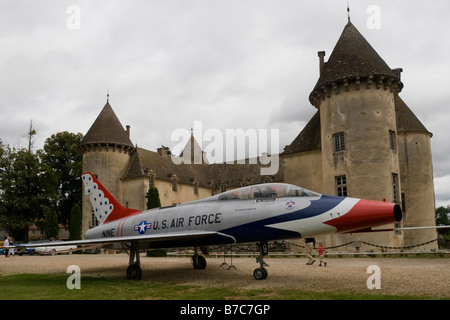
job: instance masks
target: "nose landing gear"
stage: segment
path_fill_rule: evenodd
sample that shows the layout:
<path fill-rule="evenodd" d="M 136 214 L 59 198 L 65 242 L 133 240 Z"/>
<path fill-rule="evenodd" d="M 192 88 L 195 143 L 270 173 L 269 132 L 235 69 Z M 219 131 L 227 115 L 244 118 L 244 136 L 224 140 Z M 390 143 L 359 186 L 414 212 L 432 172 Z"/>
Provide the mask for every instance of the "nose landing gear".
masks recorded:
<path fill-rule="evenodd" d="M 263 267 L 268 266 L 270 266 L 263 260 L 263 256 L 267 255 L 269 250 L 268 249 L 268 243 L 264 241 L 259 242 L 260 254 L 258 258 L 257 257 L 255 262 L 260 263 L 260 267 L 254 270 L 253 275 L 256 280 L 263 280 L 267 278 L 268 274 L 267 270 Z"/>

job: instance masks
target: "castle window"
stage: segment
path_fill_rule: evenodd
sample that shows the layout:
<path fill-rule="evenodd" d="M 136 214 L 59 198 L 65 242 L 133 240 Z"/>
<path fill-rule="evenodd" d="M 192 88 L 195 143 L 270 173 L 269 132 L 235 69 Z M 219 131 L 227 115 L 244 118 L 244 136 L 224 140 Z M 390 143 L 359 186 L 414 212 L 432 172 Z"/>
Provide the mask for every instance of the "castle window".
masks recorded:
<path fill-rule="evenodd" d="M 345 141 L 345 137 L 344 132 L 340 132 L 333 135 L 333 136 L 335 147 L 335 152 L 342 152 L 346 150 Z"/>
<path fill-rule="evenodd" d="M 396 135 L 395 131 L 389 130 L 390 147 L 392 150 L 396 150 Z"/>
<path fill-rule="evenodd" d="M 397 230 L 397 229 L 402 227 L 402 226 L 400 222 L 395 222 L 394 225 L 394 235 L 401 235 L 402 230 L 401 232 L 401 230 Z"/>
<path fill-rule="evenodd" d="M 91 213 L 90 226 L 91 228 L 94 227 L 98 226 L 98 221 L 95 215 L 94 209 L 92 207 Z"/>
<path fill-rule="evenodd" d="M 399 199 L 399 191 L 398 178 L 398 174 L 394 173 L 392 173 L 392 183 L 393 197 L 393 201 L 394 203 L 398 203 Z"/>
<path fill-rule="evenodd" d="M 336 192 L 338 196 L 346 197 L 347 195 L 347 187 L 346 176 L 344 175 L 342 176 L 338 176 L 335 178 L 336 184 Z"/>
<path fill-rule="evenodd" d="M 402 210 L 404 215 L 406 212 L 406 199 L 405 194 L 403 191 L 401 194 L 402 206 Z"/>

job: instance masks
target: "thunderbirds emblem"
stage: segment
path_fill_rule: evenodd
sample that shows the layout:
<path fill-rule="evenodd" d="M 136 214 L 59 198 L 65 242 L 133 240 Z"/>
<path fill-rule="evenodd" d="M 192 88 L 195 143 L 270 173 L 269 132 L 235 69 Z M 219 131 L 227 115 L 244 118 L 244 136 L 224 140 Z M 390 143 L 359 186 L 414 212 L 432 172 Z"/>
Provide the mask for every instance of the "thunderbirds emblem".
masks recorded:
<path fill-rule="evenodd" d="M 290 201 L 286 203 L 286 209 L 291 209 L 295 207 L 295 203 L 294 201 Z"/>

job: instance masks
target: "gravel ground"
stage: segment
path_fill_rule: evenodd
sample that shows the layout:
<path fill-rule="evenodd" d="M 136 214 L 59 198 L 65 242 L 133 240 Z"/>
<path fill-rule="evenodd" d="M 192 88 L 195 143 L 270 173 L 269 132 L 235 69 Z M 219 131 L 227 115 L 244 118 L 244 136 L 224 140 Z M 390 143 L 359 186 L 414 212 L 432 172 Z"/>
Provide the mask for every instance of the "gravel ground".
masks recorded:
<path fill-rule="evenodd" d="M 230 258 L 226 258 L 227 266 L 221 266 L 224 258 L 207 258 L 208 267 L 204 270 L 194 270 L 189 258 L 176 257 L 158 258 L 151 258 L 141 255 L 141 265 L 143 272 L 142 281 L 151 281 L 165 283 L 221 287 L 226 286 L 239 287 L 245 289 L 293 288 L 318 291 L 335 291 L 344 290 L 354 292 L 366 293 L 375 291 L 367 289 L 367 281 L 371 273 L 367 273 L 368 266 L 375 265 L 380 268 L 381 289 L 375 290 L 381 294 L 431 296 L 450 298 L 450 259 L 392 258 L 329 258 L 327 267 L 319 267 L 317 262 L 311 266 L 306 266 L 306 258 L 265 258 L 266 262 L 271 266 L 267 267 L 269 275 L 266 280 L 257 281 L 253 277 L 253 270 L 258 266 L 253 258 L 233 258 L 233 264 L 237 269 L 228 269 Z M 26 273 L 65 274 L 69 265 L 79 265 L 81 272 L 81 276 L 88 276 L 125 277 L 125 272 L 128 262 L 128 254 L 68 255 L 53 256 L 19 256 L 7 258 L 0 256 L 0 276 L 9 274 Z"/>

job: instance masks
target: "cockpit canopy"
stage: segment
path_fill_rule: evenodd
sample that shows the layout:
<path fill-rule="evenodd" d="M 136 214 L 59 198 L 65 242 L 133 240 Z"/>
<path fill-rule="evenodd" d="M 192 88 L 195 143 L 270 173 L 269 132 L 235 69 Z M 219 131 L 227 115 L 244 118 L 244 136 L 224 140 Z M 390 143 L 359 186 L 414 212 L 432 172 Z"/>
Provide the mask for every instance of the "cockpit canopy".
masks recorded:
<path fill-rule="evenodd" d="M 286 197 L 299 197 L 303 196 L 308 197 L 316 197 L 320 196 L 320 194 L 301 187 L 289 184 L 281 183 L 269 183 L 265 184 L 259 184 L 232 190 L 208 198 L 208 200 L 229 200 L 268 199 L 272 199 Z"/>

